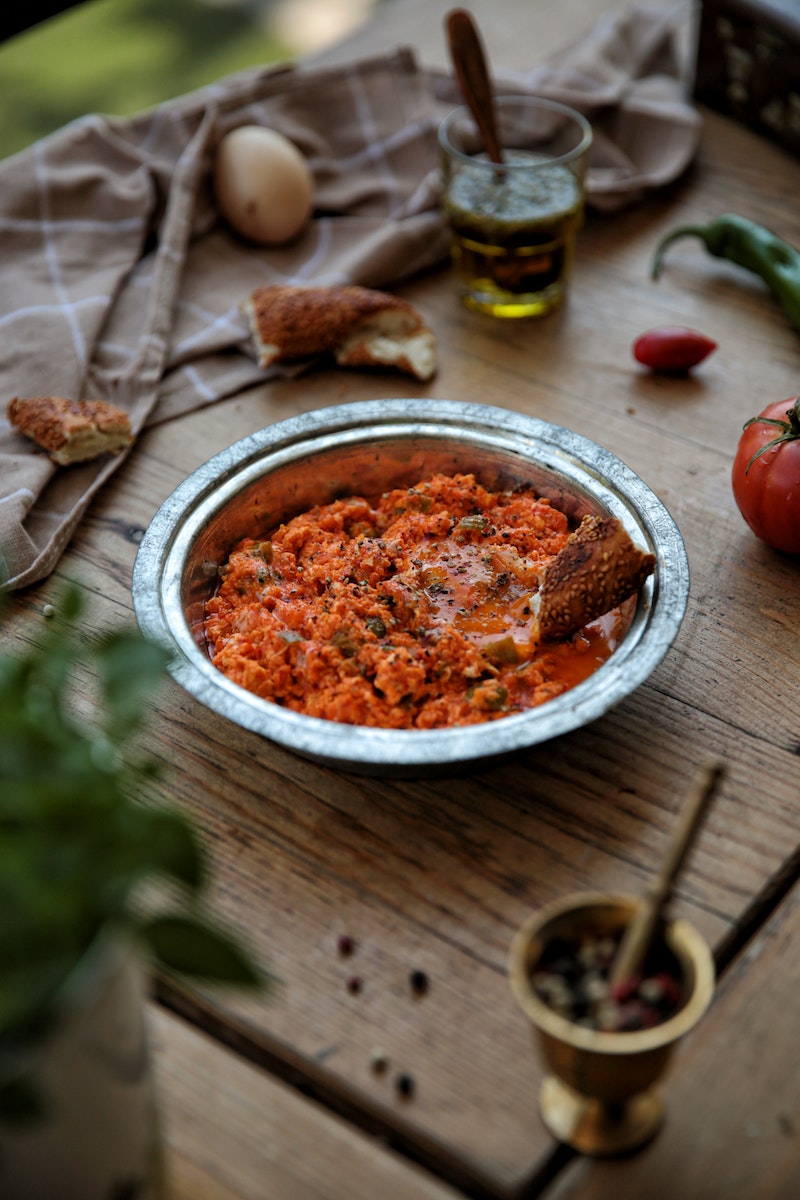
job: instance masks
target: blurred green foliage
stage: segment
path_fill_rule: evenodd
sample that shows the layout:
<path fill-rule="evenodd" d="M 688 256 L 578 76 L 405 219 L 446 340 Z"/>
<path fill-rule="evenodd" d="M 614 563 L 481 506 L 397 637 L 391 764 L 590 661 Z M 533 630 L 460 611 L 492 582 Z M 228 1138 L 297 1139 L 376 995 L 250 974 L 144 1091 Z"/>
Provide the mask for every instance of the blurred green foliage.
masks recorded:
<path fill-rule="evenodd" d="M 128 116 L 243 68 L 291 59 L 295 52 L 270 33 L 270 0 L 228 0 L 227 4 L 204 0 L 89 0 L 66 12 L 0 45 L 0 158 L 15 152 L 73 119 L 94 112 Z"/>
<path fill-rule="evenodd" d="M 267 983 L 267 975 L 226 931 L 208 920 L 202 903 L 208 868 L 204 844 L 182 810 L 143 802 L 161 764 L 135 743 L 152 713 L 154 697 L 168 660 L 167 651 L 126 628 L 91 637 L 83 630 L 84 593 L 70 584 L 37 642 L 20 655 L 0 653 L 0 1030 L 0 1123 L 27 1111 L 31 1097 L 19 1080 L 28 1060 L 20 1051 L 37 1043 L 60 1015 L 64 985 L 102 935 L 131 937 L 155 963 L 172 970 L 239 985 Z M 76 679 L 88 664 L 98 679 L 89 718 L 78 714 Z M 171 883 L 167 906 L 139 906 L 142 886 L 155 879 Z"/>

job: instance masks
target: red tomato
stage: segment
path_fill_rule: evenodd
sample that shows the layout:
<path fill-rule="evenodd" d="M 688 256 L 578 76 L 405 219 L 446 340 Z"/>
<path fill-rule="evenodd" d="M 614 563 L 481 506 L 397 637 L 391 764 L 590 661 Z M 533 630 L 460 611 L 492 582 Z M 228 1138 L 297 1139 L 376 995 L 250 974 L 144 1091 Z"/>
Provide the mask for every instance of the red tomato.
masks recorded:
<path fill-rule="evenodd" d="M 744 518 L 756 536 L 774 548 L 792 554 L 800 554 L 800 396 L 766 406 L 761 414 L 746 423 L 740 438 L 732 469 L 732 483 L 735 500 Z"/>

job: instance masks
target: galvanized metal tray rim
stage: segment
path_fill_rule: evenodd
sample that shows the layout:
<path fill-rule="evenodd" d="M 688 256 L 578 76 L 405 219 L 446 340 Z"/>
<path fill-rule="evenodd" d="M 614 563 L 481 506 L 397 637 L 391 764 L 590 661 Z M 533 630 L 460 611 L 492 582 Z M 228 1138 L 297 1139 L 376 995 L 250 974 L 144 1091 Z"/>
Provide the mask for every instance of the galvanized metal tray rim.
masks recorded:
<path fill-rule="evenodd" d="M 310 411 L 254 433 L 215 455 L 182 482 L 156 513 L 140 545 L 133 573 L 134 608 L 143 633 L 168 645 L 174 654 L 171 672 L 176 681 L 215 712 L 298 753 L 350 769 L 379 774 L 426 773 L 505 755 L 564 734 L 600 716 L 646 680 L 668 651 L 683 618 L 689 593 L 688 563 L 682 538 L 669 512 L 647 485 L 614 454 L 571 430 L 499 407 L 446 400 L 395 399 L 359 402 Z M 347 726 L 295 713 L 246 692 L 215 669 L 191 633 L 181 602 L 183 577 L 190 548 L 207 522 L 251 482 L 282 465 L 335 448 L 395 438 L 453 439 L 481 450 L 490 449 L 545 470 L 619 518 L 634 539 L 657 555 L 657 570 L 643 590 L 633 622 L 621 646 L 590 679 L 537 709 L 478 725 L 440 730 L 393 730 Z"/>

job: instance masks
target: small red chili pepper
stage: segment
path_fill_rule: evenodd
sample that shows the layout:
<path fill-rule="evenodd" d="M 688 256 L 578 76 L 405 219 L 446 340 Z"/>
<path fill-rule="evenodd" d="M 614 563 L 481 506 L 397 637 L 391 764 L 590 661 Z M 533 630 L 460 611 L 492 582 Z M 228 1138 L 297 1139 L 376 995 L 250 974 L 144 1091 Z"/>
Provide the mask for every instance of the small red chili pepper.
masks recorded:
<path fill-rule="evenodd" d="M 638 362 L 656 372 L 679 374 L 687 372 L 702 361 L 717 347 L 717 343 L 700 333 L 689 328 L 665 326 L 648 331 L 638 337 L 633 346 L 633 355 Z"/>

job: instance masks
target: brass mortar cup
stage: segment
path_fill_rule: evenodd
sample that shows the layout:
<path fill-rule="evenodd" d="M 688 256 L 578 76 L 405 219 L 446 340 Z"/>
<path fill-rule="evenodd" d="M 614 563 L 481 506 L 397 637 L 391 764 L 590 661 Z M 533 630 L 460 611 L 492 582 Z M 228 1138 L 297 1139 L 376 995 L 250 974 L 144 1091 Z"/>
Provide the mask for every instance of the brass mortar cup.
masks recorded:
<path fill-rule="evenodd" d="M 550 1073 L 543 1080 L 539 1100 L 543 1121 L 554 1137 L 584 1154 L 598 1157 L 620 1155 L 641 1147 L 656 1135 L 664 1119 L 664 1106 L 659 1090 L 654 1086 L 664 1072 L 676 1043 L 698 1023 L 713 998 L 715 973 L 710 949 L 695 928 L 684 920 L 666 921 L 659 935 L 674 956 L 681 972 L 686 1002 L 672 1017 L 653 1027 L 629 1032 L 605 1032 L 579 1025 L 551 1009 L 534 991 L 531 980 L 545 949 L 555 937 L 578 944 L 584 938 L 619 938 L 638 904 L 636 897 L 591 892 L 572 894 L 535 912 L 519 929 L 512 942 L 509 967 L 511 989 L 533 1026 L 534 1036 Z"/>

